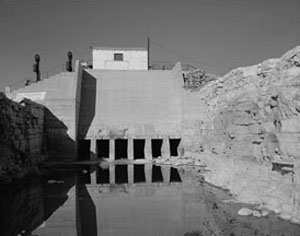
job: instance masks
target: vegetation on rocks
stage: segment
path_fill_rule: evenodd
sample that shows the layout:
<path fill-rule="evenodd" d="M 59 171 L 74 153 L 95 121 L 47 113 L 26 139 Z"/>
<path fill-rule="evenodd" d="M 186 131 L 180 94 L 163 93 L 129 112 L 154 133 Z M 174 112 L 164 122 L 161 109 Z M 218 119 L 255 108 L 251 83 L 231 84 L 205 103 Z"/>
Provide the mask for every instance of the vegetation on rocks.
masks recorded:
<path fill-rule="evenodd" d="M 198 90 L 203 86 L 209 82 L 212 81 L 216 80 L 218 78 L 217 76 L 199 69 L 195 69 L 197 70 L 194 70 L 185 74 L 184 77 L 184 86 L 186 89 L 193 90 Z"/>

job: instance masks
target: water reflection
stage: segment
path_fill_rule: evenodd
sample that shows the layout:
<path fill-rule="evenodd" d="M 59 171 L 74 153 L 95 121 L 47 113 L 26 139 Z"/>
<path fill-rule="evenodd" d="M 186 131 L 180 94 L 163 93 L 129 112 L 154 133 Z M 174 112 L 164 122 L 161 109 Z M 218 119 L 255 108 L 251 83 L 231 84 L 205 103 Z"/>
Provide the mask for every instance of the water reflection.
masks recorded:
<path fill-rule="evenodd" d="M 161 168 L 160 166 L 153 166 L 152 173 L 152 182 L 154 183 L 159 182 L 157 183 L 162 182 L 163 182 L 163 178 Z"/>
<path fill-rule="evenodd" d="M 38 225 L 43 222 L 44 215 L 47 214 L 47 209 L 45 209 L 43 199 L 43 189 L 40 180 L 33 180 L 29 181 L 25 181 L 21 183 L 17 184 L 12 188 L 8 185 L 1 186 L 0 195 L 0 236 L 7 236 L 16 235 L 20 232 L 26 233 L 31 231 Z"/>
<path fill-rule="evenodd" d="M 96 229 L 98 235 L 183 235 L 185 228 L 183 225 L 183 205 L 181 193 L 182 189 L 182 185 L 170 185 L 170 178 L 180 182 L 179 172 L 175 167 L 172 172 L 170 167 L 160 167 L 149 164 L 117 164 L 104 167 L 97 167 L 96 174 L 91 173 L 91 184 L 78 185 L 79 192 L 89 193 L 78 195 L 79 200 L 77 209 L 79 209 L 77 219 L 90 219 L 95 215 L 93 222 L 76 222 L 80 226 L 80 231 L 81 235 L 95 235 Z M 83 228 L 87 223 L 91 224 L 89 227 Z M 171 178 L 171 173 L 176 176 Z M 83 211 L 84 207 L 89 210 Z M 96 181 L 92 180 L 96 177 Z M 79 183 L 83 182 L 80 179 Z M 91 233 L 90 229 L 93 229 Z"/>
<path fill-rule="evenodd" d="M 93 236 L 106 235 L 110 236 L 125 235 L 183 235 L 187 232 L 215 232 L 211 235 L 229 235 L 233 232 L 244 232 L 236 235 L 253 235 L 258 229 L 263 230 L 261 235 L 290 235 L 300 229 L 295 225 L 291 234 L 285 234 L 278 226 L 278 222 L 271 224 L 258 218 L 258 222 L 264 222 L 267 226 L 253 227 L 247 221 L 235 225 L 229 222 L 235 222 L 229 210 L 221 207 L 221 202 L 216 203 L 216 197 L 212 192 L 213 188 L 199 185 L 194 179 L 193 175 L 188 171 L 167 166 L 161 167 L 148 164 L 118 164 L 103 166 L 83 166 L 74 172 L 63 175 L 55 174 L 29 180 L 24 183 L 2 186 L 0 188 L 0 236 L 28 235 L 51 236 L 61 235 L 68 236 Z M 240 231 L 238 226 L 244 230 Z M 282 234 L 273 233 L 277 231 Z M 284 222 L 291 228 L 289 224 Z"/>
<path fill-rule="evenodd" d="M 171 167 L 170 172 L 171 170 L 170 177 L 170 182 L 181 182 L 181 179 L 177 169 L 173 167 Z"/>
<path fill-rule="evenodd" d="M 72 196 L 72 188 L 75 184 L 75 179 L 73 175 L 59 175 L 55 172 L 51 177 L 45 177 L 27 179 L 11 184 L 0 185 L 0 236 L 13 236 L 20 235 L 25 236 L 34 234 L 33 231 L 35 231 L 38 226 L 44 227 L 46 218 L 47 220 L 54 216 L 55 220 L 49 221 L 48 224 L 54 226 L 56 221 L 61 223 L 62 219 L 67 226 L 69 222 L 73 222 L 73 217 L 70 221 L 66 213 L 57 217 L 56 212 L 61 207 L 65 209 L 71 205 L 68 204 L 71 194 Z M 76 235 L 76 227 L 75 223 L 73 228 L 71 226 L 73 235 Z M 55 231 L 51 232 L 55 235 Z M 71 207 L 75 207 L 75 203 L 74 205 Z"/>
<path fill-rule="evenodd" d="M 115 182 L 118 184 L 128 183 L 128 169 L 127 165 L 116 165 L 115 168 Z"/>
<path fill-rule="evenodd" d="M 78 173 L 78 177 L 79 183 L 86 184 L 90 184 L 91 182 L 91 172 L 92 172 L 90 168 L 85 167 L 80 171 Z"/>
<path fill-rule="evenodd" d="M 144 183 L 146 182 L 145 171 L 144 165 L 134 165 L 134 171 L 133 169 L 134 177 L 134 183 Z"/>
<path fill-rule="evenodd" d="M 93 236 L 97 236 L 97 222 L 96 209 L 95 205 L 85 184 L 81 182 L 79 177 L 79 180 L 76 186 L 76 222 L 77 236 L 87 236 L 85 235 Z"/>
<path fill-rule="evenodd" d="M 181 179 L 180 175 L 177 169 L 173 167 L 165 167 L 157 166 L 150 164 L 112 164 L 105 166 L 100 166 L 96 167 L 94 172 L 90 169 L 83 170 L 78 176 L 80 183 L 91 184 L 98 184 L 102 185 L 113 184 L 119 185 L 120 184 L 128 184 L 151 183 L 162 183 L 166 184 L 173 183 L 180 183 Z"/>

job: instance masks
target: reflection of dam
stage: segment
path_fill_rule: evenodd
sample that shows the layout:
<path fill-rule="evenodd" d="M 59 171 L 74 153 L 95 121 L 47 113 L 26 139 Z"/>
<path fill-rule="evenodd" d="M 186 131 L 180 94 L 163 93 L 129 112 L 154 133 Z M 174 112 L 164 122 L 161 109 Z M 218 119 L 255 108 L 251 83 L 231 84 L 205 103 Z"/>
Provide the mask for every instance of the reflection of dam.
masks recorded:
<path fill-rule="evenodd" d="M 197 203 L 201 196 L 200 188 L 195 188 L 195 186 L 184 187 L 179 171 L 175 168 L 169 166 L 165 167 L 155 166 L 148 164 L 143 165 L 139 164 L 131 165 L 110 165 L 105 168 L 98 167 L 95 171 L 90 174 L 90 181 L 84 177 L 80 178 L 90 183 L 86 184 L 78 184 L 78 196 L 79 200 L 77 209 L 81 219 L 77 224 L 81 230 L 82 235 L 182 235 L 191 229 L 197 229 L 201 209 L 203 205 Z M 91 225 L 91 217 L 85 217 L 83 212 L 89 212 L 89 216 L 94 211 L 95 219 L 95 225 Z M 86 228 L 87 220 L 90 225 Z"/>
<path fill-rule="evenodd" d="M 188 232 L 198 231 L 205 235 L 298 235 L 299 227 L 271 216 L 257 219 L 245 218 L 236 216 L 239 206 L 228 205 L 219 201 L 224 199 L 224 192 L 207 185 L 199 185 L 194 177 L 192 170 L 182 169 L 178 170 L 171 167 L 159 167 L 148 165 L 117 165 L 104 167 L 95 167 L 86 166 L 75 172 L 64 173 L 68 171 L 64 169 L 57 172 L 53 171 L 45 177 L 29 179 L 25 182 L 0 187 L 0 236 L 7 236 L 101 236 L 115 236 L 122 235 L 138 236 L 142 235 L 165 236 L 183 236 Z M 257 224 L 252 225 L 253 220 L 257 220 Z M 114 176 L 112 183 L 110 176 Z"/>
<path fill-rule="evenodd" d="M 128 187 L 133 184 L 141 184 L 146 183 L 147 185 L 152 184 L 166 184 L 182 182 L 180 176 L 176 168 L 170 167 L 166 167 L 154 166 L 150 164 L 134 164 L 124 165 L 120 164 L 118 165 L 110 165 L 105 168 L 101 167 L 97 167 L 95 171 L 90 174 L 90 178 L 85 177 L 84 180 L 86 184 L 90 184 L 94 185 L 97 184 L 101 184 L 101 187 L 105 187 L 111 184 L 119 184 L 128 185 Z"/>
<path fill-rule="evenodd" d="M 104 167 L 88 168 L 78 174 L 76 187 L 71 189 L 68 194 L 69 198 L 54 214 L 47 219 L 43 225 L 35 230 L 34 233 L 40 236 L 59 235 L 73 236 L 76 231 L 78 236 L 114 235 L 182 235 L 186 232 L 197 228 L 205 209 L 205 205 L 200 203 L 203 196 L 202 186 L 192 185 L 187 186 L 184 182 L 186 178 L 177 169 L 169 166 L 165 167 L 153 166 L 149 164 L 123 165 L 119 164 Z"/>

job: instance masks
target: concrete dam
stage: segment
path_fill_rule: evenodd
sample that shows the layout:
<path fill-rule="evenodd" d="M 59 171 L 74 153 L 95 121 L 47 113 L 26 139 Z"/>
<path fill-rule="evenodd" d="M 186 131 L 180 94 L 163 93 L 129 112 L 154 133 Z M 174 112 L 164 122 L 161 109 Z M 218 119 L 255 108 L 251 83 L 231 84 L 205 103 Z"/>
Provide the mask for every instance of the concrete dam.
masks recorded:
<path fill-rule="evenodd" d="M 125 158 L 130 160 L 139 159 L 149 160 L 159 156 L 175 156 L 179 154 L 178 148 L 182 137 L 181 125 L 184 117 L 183 74 L 180 63 L 176 64 L 171 70 L 147 70 L 148 61 L 147 50 L 142 48 L 93 48 L 93 67 L 91 68 L 81 61 L 76 61 L 74 71 L 61 73 L 6 94 L 10 98 L 16 101 L 27 98 L 45 107 L 44 118 L 45 122 L 44 131 L 48 156 L 53 160 L 95 160 L 99 158 L 106 158 L 110 160 Z"/>
<path fill-rule="evenodd" d="M 140 235 L 146 230 L 150 236 L 163 232 L 167 235 L 183 235 L 186 231 L 219 235 L 223 232 L 227 235 L 298 235 L 300 218 L 299 205 L 300 162 L 299 127 L 300 101 L 299 89 L 300 67 L 300 47 L 296 47 L 277 59 L 270 59 L 253 66 L 234 69 L 220 78 L 206 76 L 201 70 L 186 72 L 178 62 L 171 70 L 156 70 L 149 68 L 147 50 L 135 48 L 93 48 L 93 66 L 81 61 L 76 61 L 74 71 L 63 72 L 0 96 L 2 129 L 8 145 L 0 145 L 3 177 L 6 182 L 25 176 L 17 174 L 26 165 L 33 165 L 36 175 L 29 182 L 28 188 L 23 188 L 23 181 L 14 188 L 14 182 L 2 187 L 0 198 L 5 212 L 2 218 L 2 232 L 35 232 L 40 235 L 59 234 L 64 230 L 66 235 Z M 26 221 L 36 216 L 36 222 L 13 223 L 7 225 L 6 220 L 19 217 Z M 10 205 L 20 210 L 19 205 L 24 206 L 24 215 L 12 211 Z M 16 149 L 21 150 L 17 157 L 10 153 Z M 40 195 L 38 199 L 30 196 L 30 192 Z M 214 187 L 230 190 L 230 194 Z M 47 160 L 54 163 L 38 164 Z M 29 195 L 19 200 L 24 192 Z M 100 164 L 96 160 L 104 160 L 108 161 Z M 14 189 L 7 195 L 7 189 Z M 129 162 L 115 161 L 121 159 Z"/>

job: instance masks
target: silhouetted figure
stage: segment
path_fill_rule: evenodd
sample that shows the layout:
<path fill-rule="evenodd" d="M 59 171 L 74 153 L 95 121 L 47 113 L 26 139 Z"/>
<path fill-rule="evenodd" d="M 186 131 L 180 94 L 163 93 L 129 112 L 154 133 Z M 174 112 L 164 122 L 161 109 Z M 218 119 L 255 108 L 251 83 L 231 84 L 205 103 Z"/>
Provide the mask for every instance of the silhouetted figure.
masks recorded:
<path fill-rule="evenodd" d="M 72 60 L 73 56 L 71 51 L 69 51 L 67 55 L 68 57 L 68 61 L 66 63 L 66 71 L 71 72 L 72 72 Z"/>
<path fill-rule="evenodd" d="M 41 59 L 39 55 L 37 53 L 35 56 L 35 62 L 36 62 L 33 66 L 33 72 L 37 73 L 36 74 L 36 82 L 40 81 L 41 80 L 40 75 L 40 71 L 39 67 L 40 59 Z"/>

